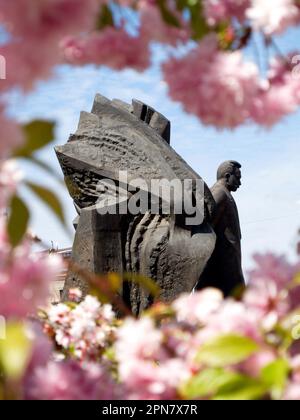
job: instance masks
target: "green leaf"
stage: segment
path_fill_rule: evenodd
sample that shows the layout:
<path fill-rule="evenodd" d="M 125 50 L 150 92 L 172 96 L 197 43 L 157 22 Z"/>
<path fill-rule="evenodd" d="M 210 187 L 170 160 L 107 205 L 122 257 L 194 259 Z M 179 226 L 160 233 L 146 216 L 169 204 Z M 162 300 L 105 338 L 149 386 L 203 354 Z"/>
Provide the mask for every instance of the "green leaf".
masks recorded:
<path fill-rule="evenodd" d="M 6 337 L 4 340 L 0 340 L 0 363 L 5 375 L 9 378 L 16 380 L 22 377 L 25 370 L 30 357 L 32 344 L 26 334 L 24 324 L 17 322 L 12 322 L 7 324 L 6 329 Z"/>
<path fill-rule="evenodd" d="M 267 387 L 263 382 L 235 372 L 223 369 L 206 369 L 187 382 L 180 391 L 180 394 L 183 399 L 197 399 L 201 398 L 217 400 L 250 400 L 262 398 L 267 392 Z"/>
<path fill-rule="evenodd" d="M 178 19 L 169 9 L 167 5 L 165 0 L 157 0 L 157 3 L 161 13 L 162 19 L 163 17 L 164 22 L 171 26 L 175 27 L 180 28 L 180 23 Z"/>
<path fill-rule="evenodd" d="M 26 182 L 25 185 L 37 196 L 48 206 L 63 224 L 65 224 L 65 218 L 63 209 L 61 204 L 54 192 L 40 185 L 35 184 L 30 182 Z"/>
<path fill-rule="evenodd" d="M 181 12 L 185 9 L 187 8 L 188 2 L 187 0 L 176 0 L 176 6 L 177 10 Z"/>
<path fill-rule="evenodd" d="M 228 335 L 220 336 L 204 344 L 200 349 L 197 355 L 197 361 L 214 367 L 222 367 L 239 363 L 245 360 L 253 354 L 258 351 L 259 348 L 256 342 L 246 337 L 230 334 Z"/>
<path fill-rule="evenodd" d="M 132 282 L 138 284 L 150 292 L 151 295 L 155 297 L 159 295 L 161 291 L 158 285 L 151 279 L 147 277 L 138 274 L 132 273 L 124 273 L 123 275 L 123 279 L 129 282 Z"/>
<path fill-rule="evenodd" d="M 92 287 L 92 285 L 89 289 L 89 293 L 90 295 L 95 297 L 103 304 L 111 303 L 111 301 L 109 297 L 108 297 L 106 293 L 102 292 L 99 288 L 100 287 Z"/>
<path fill-rule="evenodd" d="M 114 26 L 114 22 L 113 15 L 110 9 L 107 5 L 103 5 L 97 18 L 96 25 L 96 30 L 102 30 L 108 26 Z"/>
<path fill-rule="evenodd" d="M 188 7 L 190 14 L 190 22 L 192 31 L 192 35 L 193 39 L 197 41 L 201 39 L 208 34 L 211 30 L 206 21 L 203 10 L 203 6 L 201 1 L 193 0 L 189 0 L 188 3 Z"/>
<path fill-rule="evenodd" d="M 205 397 L 209 397 L 215 395 L 221 387 L 235 380 L 238 374 L 233 372 L 227 371 L 223 369 L 216 369 L 210 368 L 202 371 L 200 373 L 193 377 L 181 388 L 180 393 L 183 399 L 196 399 Z"/>
<path fill-rule="evenodd" d="M 37 166 L 41 169 L 48 173 L 50 175 L 59 183 L 65 187 L 65 183 L 62 177 L 60 177 L 54 168 L 53 168 L 45 162 L 41 160 L 34 156 L 25 156 L 24 158 L 31 163 Z"/>
<path fill-rule="evenodd" d="M 279 359 L 264 367 L 261 373 L 261 377 L 263 381 L 270 390 L 273 399 L 280 399 L 285 388 L 289 374 L 290 368 L 288 361 L 284 359 Z"/>
<path fill-rule="evenodd" d="M 300 285 L 300 273 L 297 273 L 294 277 L 293 279 L 292 286 L 296 287 Z"/>
<path fill-rule="evenodd" d="M 16 149 L 13 156 L 16 157 L 26 157 L 30 156 L 35 152 L 49 144 L 54 138 L 54 130 L 55 124 L 49 121 L 35 120 L 23 126 L 23 129 L 25 137 L 25 144 L 20 148 Z"/>
<path fill-rule="evenodd" d="M 255 400 L 262 399 L 267 393 L 267 387 L 261 381 L 242 375 L 238 374 L 230 380 L 220 388 L 213 399 L 214 400 Z"/>
<path fill-rule="evenodd" d="M 23 200 L 16 195 L 14 195 L 10 202 L 10 212 L 7 224 L 7 229 L 8 235 L 10 242 L 13 247 L 17 246 L 22 240 L 26 233 L 30 216 L 29 210 Z"/>

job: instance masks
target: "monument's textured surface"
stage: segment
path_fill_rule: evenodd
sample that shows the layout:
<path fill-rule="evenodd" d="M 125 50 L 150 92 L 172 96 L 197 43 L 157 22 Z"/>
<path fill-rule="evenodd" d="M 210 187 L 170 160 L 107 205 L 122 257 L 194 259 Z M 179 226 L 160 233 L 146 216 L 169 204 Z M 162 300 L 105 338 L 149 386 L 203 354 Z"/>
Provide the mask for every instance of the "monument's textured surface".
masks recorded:
<path fill-rule="evenodd" d="M 91 113 L 82 112 L 78 128 L 75 134 L 71 135 L 67 145 L 56 147 L 56 152 L 61 165 L 69 192 L 74 201 L 78 216 L 74 223 L 76 231 L 72 254 L 73 261 L 94 273 L 119 272 L 139 273 L 153 279 L 161 288 L 160 300 L 170 301 L 183 292 L 191 292 L 197 283 L 202 272 L 214 249 L 216 237 L 210 225 L 210 221 L 215 208 L 215 202 L 208 187 L 204 184 L 204 192 L 194 190 L 198 204 L 204 208 L 204 221 L 194 226 L 189 226 L 185 223 L 186 219 L 175 214 L 163 214 L 147 211 L 143 214 L 122 214 L 120 210 L 113 214 L 102 214 L 115 204 L 117 192 L 119 203 L 126 203 L 131 195 L 127 186 L 137 178 L 142 178 L 150 188 L 151 179 L 179 180 L 183 183 L 185 179 L 197 180 L 201 179 L 170 146 L 170 122 L 162 115 L 147 105 L 135 100 L 129 105 L 117 100 L 111 101 L 97 94 Z M 124 298 L 135 314 L 148 307 L 153 301 L 148 292 L 136 284 L 124 284 L 122 293 Z M 63 294 L 66 299 L 70 287 L 79 286 L 85 294 L 89 289 L 84 280 L 74 273 L 69 271 Z M 127 171 L 127 181 L 120 182 L 119 171 Z M 107 180 L 115 181 L 115 191 Z"/>

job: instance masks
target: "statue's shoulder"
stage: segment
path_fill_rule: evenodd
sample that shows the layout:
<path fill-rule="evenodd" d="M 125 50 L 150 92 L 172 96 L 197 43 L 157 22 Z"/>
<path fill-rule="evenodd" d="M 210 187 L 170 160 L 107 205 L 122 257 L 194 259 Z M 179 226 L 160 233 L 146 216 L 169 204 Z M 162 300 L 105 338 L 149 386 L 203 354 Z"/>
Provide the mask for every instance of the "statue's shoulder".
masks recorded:
<path fill-rule="evenodd" d="M 227 201 L 229 197 L 228 198 L 228 193 L 224 187 L 224 186 L 217 182 L 211 189 L 212 194 L 217 204 L 223 202 Z"/>

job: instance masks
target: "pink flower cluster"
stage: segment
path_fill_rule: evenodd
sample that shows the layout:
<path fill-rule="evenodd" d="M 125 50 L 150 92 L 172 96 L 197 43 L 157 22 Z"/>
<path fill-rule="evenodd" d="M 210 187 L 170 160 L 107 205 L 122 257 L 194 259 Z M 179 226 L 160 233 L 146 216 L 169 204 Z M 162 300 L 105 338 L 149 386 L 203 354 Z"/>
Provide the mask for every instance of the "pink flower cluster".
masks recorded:
<path fill-rule="evenodd" d="M 288 340 L 291 333 L 288 318 L 295 309 L 300 307 L 299 295 L 299 289 L 291 287 L 296 274 L 300 272 L 300 265 L 291 265 L 283 258 L 272 255 L 256 256 L 257 267 L 250 275 L 250 283 L 242 301 L 238 302 L 232 299 L 224 300 L 219 291 L 212 289 L 208 289 L 196 294 L 183 296 L 173 303 L 174 317 L 168 318 L 158 327 L 155 314 L 159 309 L 153 309 L 152 313 L 137 320 L 127 319 L 119 329 L 115 346 L 120 378 L 125 390 L 127 399 L 173 399 L 180 398 L 181 385 L 205 368 L 196 358 L 197 353 L 202 346 L 214 339 L 229 334 L 247 337 L 257 343 L 258 349 L 254 354 L 241 363 L 226 367 L 231 371 L 254 378 L 260 378 L 262 370 L 281 357 L 284 351 L 280 347 L 281 336 L 276 339 L 276 331 L 284 330 Z M 283 398 L 295 397 L 300 398 L 300 386 L 299 363 L 296 367 L 291 353 L 286 353 L 285 357 L 289 360 L 292 374 Z"/>
<path fill-rule="evenodd" d="M 125 14 L 119 23 L 99 30 L 95 30 L 97 17 L 102 6 L 108 4 L 109 0 L 40 0 L 17 0 L 13 2 L 0 0 L 0 20 L 4 25 L 9 34 L 7 42 L 1 46 L 1 54 L 6 58 L 7 68 L 7 80 L 1 80 L 0 92 L 17 87 L 27 91 L 32 89 L 37 80 L 49 77 L 54 66 L 65 61 L 76 66 L 91 63 L 108 66 L 117 70 L 132 68 L 138 71 L 143 71 L 151 65 L 150 43 L 154 41 L 173 46 L 190 41 L 192 32 L 191 23 L 188 17 L 177 9 L 177 2 L 170 0 L 164 3 L 168 11 L 179 23 L 178 27 L 171 25 L 164 21 L 160 8 L 155 0 L 143 0 L 136 2 L 129 0 L 119 0 L 119 6 L 133 8 L 140 18 L 136 36 L 129 33 Z M 213 125 L 219 128 L 234 128 L 248 121 L 269 127 L 277 122 L 284 116 L 295 111 L 299 105 L 299 99 L 295 93 L 295 84 L 291 80 L 287 71 L 285 76 L 279 83 L 273 82 L 271 78 L 263 82 L 259 79 L 257 66 L 253 63 L 243 63 L 241 52 L 228 53 L 219 50 L 218 44 L 211 35 L 183 58 L 167 60 L 164 66 L 165 78 L 169 86 L 171 97 L 182 103 L 186 111 L 195 114 L 207 125 Z M 214 26 L 223 21 L 237 20 L 263 32 L 268 36 L 282 32 L 287 28 L 300 22 L 300 6 L 293 0 L 211 0 L 204 0 L 204 14 L 209 24 Z M 0 159 L 8 156 L 12 148 L 22 142 L 22 133 L 14 123 L 5 116 L 1 107 L 0 116 L 1 131 L 0 150 Z"/>
<path fill-rule="evenodd" d="M 77 305 L 69 304 L 59 304 L 50 308 L 47 313 L 46 331 L 51 335 L 53 334 L 57 345 L 66 350 L 72 349 L 74 357 L 80 360 L 99 360 L 106 349 L 113 342 L 115 330 L 115 315 L 110 304 L 102 305 L 95 297 L 87 296 L 82 302 Z"/>
<path fill-rule="evenodd" d="M 108 366 L 102 364 L 87 362 L 82 363 L 73 359 L 67 359 L 58 355 L 54 350 L 53 343 L 42 331 L 41 325 L 37 322 L 33 322 L 28 326 L 28 330 L 32 338 L 33 345 L 30 360 L 26 370 L 22 381 L 23 393 L 22 397 L 27 400 L 107 400 L 118 399 L 122 397 L 121 388 L 116 383 L 108 369 Z"/>
<path fill-rule="evenodd" d="M 145 400 L 176 399 L 178 387 L 188 375 L 185 360 L 176 353 L 176 349 L 172 347 L 169 350 L 164 343 L 166 336 L 163 331 L 156 328 L 154 322 L 151 318 L 145 317 L 139 320 L 127 319 L 118 331 L 116 345 L 116 357 L 119 364 L 119 374 L 121 382 L 124 384 L 126 399 Z"/>
<path fill-rule="evenodd" d="M 34 84 L 37 80 L 49 77 L 52 68 L 62 61 L 59 46 L 60 39 L 66 35 L 79 33 L 92 29 L 99 6 L 103 0 L 49 0 L 20 0 L 12 1 L 0 0 L 0 22 L 8 32 L 8 41 L 1 48 L 1 55 L 6 59 L 6 79 L 0 82 L 0 93 L 17 87 L 27 91 L 33 88 Z M 0 160 L 7 158 L 15 147 L 21 144 L 23 140 L 21 129 L 11 120 L 5 116 L 2 105 L 0 111 L 1 136 L 0 141 Z"/>
<path fill-rule="evenodd" d="M 7 240 L 4 222 L 1 220 L 0 233 L 0 293 L 1 297 L 0 306 L 0 314 L 8 318 L 22 318 L 34 314 L 38 307 L 47 305 L 50 293 L 50 286 L 53 281 L 63 269 L 63 264 L 60 258 L 54 255 L 50 256 L 33 254 L 29 243 L 25 243 L 12 250 L 10 245 Z"/>
<path fill-rule="evenodd" d="M 150 42 L 152 41 L 169 44 L 176 46 L 179 42 L 186 43 L 191 35 L 186 23 L 178 15 L 178 19 L 181 23 L 181 28 L 172 27 L 164 22 L 155 2 L 149 1 L 140 1 L 137 5 L 140 15 L 140 28 L 138 36 L 131 36 L 124 27 L 117 28 L 113 27 L 108 27 L 99 32 L 93 32 L 78 36 L 69 36 L 63 39 L 60 44 L 66 61 L 72 64 L 81 65 L 92 63 L 107 66 L 117 70 L 121 70 L 125 68 L 132 68 L 138 71 L 143 71 L 150 66 Z M 124 6 L 130 6 L 132 2 L 119 2 Z"/>
<path fill-rule="evenodd" d="M 35 81 L 40 78 L 48 77 L 52 67 L 61 61 L 59 51 L 59 41 L 63 36 L 92 29 L 99 5 L 99 0 L 88 0 L 83 2 L 79 0 L 44 0 L 37 2 L 33 0 L 19 0 L 12 2 L 0 0 L 0 19 L 10 34 L 9 42 L 1 48 L 2 55 L 6 58 L 7 66 L 7 79 L 1 83 L 1 89 L 7 89 L 16 86 L 26 89 L 30 89 Z"/>
<path fill-rule="evenodd" d="M 259 255 L 253 256 L 256 262 L 257 268 L 250 273 L 250 284 L 248 289 L 245 294 L 244 299 L 245 303 L 261 320 L 263 328 L 267 330 L 273 328 L 277 323 L 281 321 L 292 311 L 296 309 L 300 306 L 299 293 L 299 287 L 291 287 L 293 280 L 300 271 L 300 264 L 290 265 L 284 257 L 276 257 L 272 254 L 268 254 L 263 256 Z"/>
<path fill-rule="evenodd" d="M 118 398 L 118 394 L 115 392 L 116 386 L 111 376 L 103 367 L 98 364 L 93 363 L 89 363 L 82 365 L 78 362 L 73 360 L 67 360 L 58 362 L 50 361 L 45 365 L 39 366 L 26 378 L 25 387 L 25 393 L 24 398 L 28 400 L 112 400 Z"/>
<path fill-rule="evenodd" d="M 297 25 L 300 21 L 300 11 L 299 4 L 294 0 L 252 0 L 250 8 L 246 11 L 246 15 L 250 20 L 254 28 L 254 29 L 263 31 L 267 35 L 272 35 L 281 33 L 291 26 Z"/>
<path fill-rule="evenodd" d="M 231 21 L 232 19 L 236 19 L 243 23 L 250 23 L 254 29 L 262 31 L 267 35 L 272 35 L 281 33 L 291 26 L 298 24 L 300 20 L 300 11 L 299 4 L 294 0 L 276 0 L 272 1 L 268 0 L 204 0 L 204 13 L 209 25 L 213 26 L 221 22 Z"/>
<path fill-rule="evenodd" d="M 7 27 L 10 32 L 17 36 L 22 36 L 33 39 L 39 38 L 44 41 L 50 38 L 54 38 L 58 39 L 67 33 L 76 32 L 80 30 L 88 30 L 92 27 L 100 2 L 99 0 L 86 0 L 83 2 L 80 0 L 43 0 L 39 1 L 31 0 L 17 0 L 12 3 L 5 0 L 0 0 L 0 19 Z"/>
<path fill-rule="evenodd" d="M 269 254 L 255 256 L 256 267 L 249 275 L 250 281 L 243 298 L 239 302 L 231 298 L 224 300 L 219 290 L 208 289 L 198 293 L 182 296 L 170 305 L 157 304 L 139 319 L 128 318 L 117 321 L 110 305 L 102 305 L 93 296 L 88 296 L 80 303 L 60 304 L 49 309 L 45 327 L 60 354 L 56 354 L 56 359 L 40 358 L 38 347 L 25 379 L 25 394 L 27 399 L 79 399 L 106 399 L 114 398 L 154 400 L 183 398 L 184 386 L 209 367 L 197 357 L 200 350 L 213 340 L 230 335 L 247 338 L 256 343 L 257 349 L 244 359 L 226 366 L 226 372 L 241 375 L 255 381 L 261 381 L 263 371 L 284 358 L 289 365 L 286 378 L 286 386 L 276 392 L 275 397 L 285 399 L 300 399 L 300 380 L 299 357 L 294 348 L 298 341 L 292 336 L 293 314 L 297 314 L 300 308 L 299 289 L 295 280 L 300 271 L 300 264 L 292 265 L 283 258 Z M 273 390 L 266 388 L 261 397 L 274 397 Z M 73 290 L 71 294 L 76 301 L 81 297 L 78 291 Z M 119 386 L 112 379 L 111 372 L 117 374 Z M 209 392 L 207 398 L 214 397 Z"/>
<path fill-rule="evenodd" d="M 105 65 L 117 70 L 121 70 L 128 67 L 141 71 L 145 70 L 150 64 L 150 54 L 148 46 L 141 38 L 130 36 L 124 28 L 118 29 L 109 27 L 100 32 L 94 32 L 91 34 L 80 37 L 66 37 L 61 43 L 64 55 L 66 61 L 72 64 L 81 65 L 92 63 L 100 65 Z"/>
<path fill-rule="evenodd" d="M 23 318 L 34 313 L 39 306 L 48 304 L 51 283 L 56 278 L 63 268 L 63 262 L 58 256 L 32 253 L 30 241 L 26 240 L 16 248 L 12 248 L 8 238 L 6 227 L 6 212 L 11 196 L 16 193 L 19 183 L 22 178 L 22 174 L 13 159 L 0 164 L 0 186 L 1 190 L 0 205 L 0 293 L 1 297 L 0 304 L 0 315 L 10 318 Z"/>
<path fill-rule="evenodd" d="M 251 0 L 204 0 L 204 11 L 208 24 L 213 26 L 220 22 L 229 21 L 233 18 L 235 18 L 242 22 L 245 20 L 246 14 L 246 10 L 250 7 Z"/>
<path fill-rule="evenodd" d="M 292 359 L 291 364 L 293 371 L 290 383 L 288 384 L 284 393 L 283 399 L 286 400 L 300 400 L 300 356 L 298 355 Z"/>
<path fill-rule="evenodd" d="M 286 61 L 281 58 L 283 57 L 276 57 L 272 59 L 268 73 L 268 79 L 260 83 L 259 92 L 254 98 L 250 113 L 253 120 L 257 123 L 265 126 L 270 127 L 281 120 L 285 116 L 296 111 L 300 103 L 300 78 L 298 74 L 296 74 L 292 68 L 292 59 L 294 55 L 297 56 L 296 52 L 287 57 Z"/>
<path fill-rule="evenodd" d="M 150 0 L 151 1 L 143 1 L 139 2 L 140 16 L 140 37 L 147 43 L 151 41 L 168 44 L 175 46 L 179 43 L 185 43 L 189 40 L 191 33 L 188 24 L 176 10 L 174 10 L 175 3 L 169 0 L 168 4 L 169 8 L 178 21 L 180 26 L 178 27 L 172 26 L 163 21 L 160 10 L 159 10 L 155 1 L 154 2 Z"/>
<path fill-rule="evenodd" d="M 268 74 L 268 79 L 264 80 L 260 79 L 258 68 L 253 62 L 243 62 L 242 52 L 238 51 L 229 53 L 218 50 L 217 41 L 215 35 L 209 35 L 194 49 L 185 56 L 180 58 L 173 58 L 163 65 L 165 79 L 169 87 L 170 96 L 176 101 L 181 102 L 187 112 L 194 114 L 200 118 L 205 125 L 213 125 L 219 128 L 234 128 L 248 121 L 253 121 L 258 124 L 268 127 L 272 126 L 285 116 L 296 111 L 300 103 L 300 78 L 295 75 L 287 61 L 292 62 L 292 56 L 285 61 L 281 57 L 277 57 L 272 60 Z"/>
<path fill-rule="evenodd" d="M 241 52 L 228 53 L 218 51 L 217 38 L 213 35 L 208 35 L 198 46 L 185 56 L 181 58 L 174 58 L 165 63 L 163 67 L 165 79 L 169 87 L 169 93 L 172 99 L 181 102 L 187 112 L 197 115 L 205 125 L 214 125 L 220 128 L 233 128 L 245 122 L 249 117 L 249 110 L 254 97 L 258 92 L 258 70 L 254 63 L 244 63 Z"/>
<path fill-rule="evenodd" d="M 0 162 L 9 157 L 11 150 L 21 145 L 23 141 L 23 134 L 19 126 L 11 119 L 6 117 L 4 113 L 3 109 L 0 105 L 0 125 L 1 129 L 0 148 Z"/>

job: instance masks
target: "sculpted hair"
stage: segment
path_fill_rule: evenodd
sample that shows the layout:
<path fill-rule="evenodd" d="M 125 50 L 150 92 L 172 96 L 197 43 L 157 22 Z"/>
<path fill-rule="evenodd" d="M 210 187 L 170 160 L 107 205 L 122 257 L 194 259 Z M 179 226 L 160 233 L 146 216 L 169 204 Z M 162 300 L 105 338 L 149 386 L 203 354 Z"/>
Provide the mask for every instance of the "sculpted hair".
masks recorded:
<path fill-rule="evenodd" d="M 223 163 L 219 166 L 217 173 L 217 180 L 223 179 L 227 173 L 232 174 L 233 174 L 236 169 L 240 169 L 242 166 L 241 164 L 236 161 L 234 161 L 230 160 Z"/>

